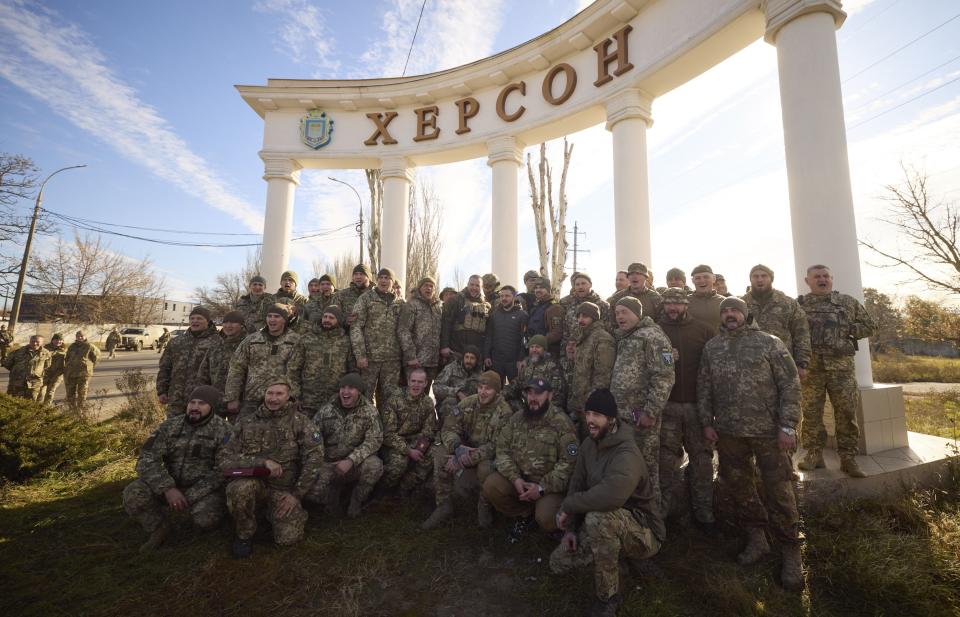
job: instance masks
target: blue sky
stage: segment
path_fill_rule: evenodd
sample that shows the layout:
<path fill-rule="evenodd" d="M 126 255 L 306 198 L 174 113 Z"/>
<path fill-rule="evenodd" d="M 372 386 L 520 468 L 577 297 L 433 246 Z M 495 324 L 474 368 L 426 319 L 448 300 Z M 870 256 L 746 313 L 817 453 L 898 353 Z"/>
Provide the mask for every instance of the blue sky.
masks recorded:
<path fill-rule="evenodd" d="M 420 7 L 419 0 L 352 1 L 264 0 L 256 2 L 24 2 L 0 0 L 0 150 L 31 156 L 44 171 L 86 162 L 88 168 L 61 174 L 46 187 L 44 207 L 71 215 L 128 225 L 236 233 L 259 232 L 266 189 L 259 157 L 263 121 L 238 97 L 233 84 L 264 84 L 268 78 L 330 78 L 393 75 L 401 71 Z M 655 272 L 709 262 L 739 290 L 751 265 L 762 260 L 778 272 L 777 286 L 795 291 L 774 48 L 760 41 L 693 81 L 655 101 L 649 147 Z M 855 0 L 844 4 L 851 16 L 838 35 L 859 235 L 893 245 L 898 240 L 874 219 L 882 214 L 882 186 L 900 180 L 900 160 L 928 170 L 934 191 L 954 200 L 960 193 L 960 80 L 960 45 L 960 8 L 951 0 Z M 429 0 L 407 74 L 446 69 L 515 46 L 564 22 L 586 3 L 574 0 L 544 2 Z M 609 134 L 601 126 L 569 136 L 576 145 L 571 169 L 569 227 L 578 220 L 591 253 L 580 257 L 601 292 L 612 289 L 612 195 Z M 418 176 L 432 185 L 447 208 L 441 282 L 452 282 L 453 266 L 489 263 L 489 170 L 480 159 L 418 171 Z M 241 265 L 246 250 L 172 247 L 113 237 L 113 249 L 138 260 L 148 253 L 167 277 L 170 296 L 186 298 L 195 287 Z M 319 171 L 304 173 L 296 204 L 294 233 L 348 224 L 357 206 L 354 195 Z M 305 280 L 311 277 L 313 260 L 331 259 L 357 242 L 342 232 L 325 241 L 297 244 L 292 265 Z M 871 267 L 875 259 L 864 254 L 864 283 L 892 292 L 923 291 L 902 273 Z M 524 176 L 520 180 L 521 267 L 537 262 Z M 338 173 L 365 194 L 365 184 L 359 172 Z M 213 238 L 213 242 L 256 241 L 256 235 Z"/>

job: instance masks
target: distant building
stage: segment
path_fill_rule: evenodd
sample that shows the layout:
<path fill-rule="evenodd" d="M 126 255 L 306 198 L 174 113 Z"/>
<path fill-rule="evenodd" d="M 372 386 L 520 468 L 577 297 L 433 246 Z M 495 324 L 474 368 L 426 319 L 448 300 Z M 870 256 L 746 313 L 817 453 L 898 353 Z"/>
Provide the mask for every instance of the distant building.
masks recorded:
<path fill-rule="evenodd" d="M 104 297 L 93 295 L 72 296 L 51 294 L 28 294 L 23 295 L 20 313 L 20 321 L 28 322 L 106 323 L 178 326 L 187 323 L 190 312 L 197 304 L 187 301 L 169 299 L 143 298 L 126 295 Z"/>

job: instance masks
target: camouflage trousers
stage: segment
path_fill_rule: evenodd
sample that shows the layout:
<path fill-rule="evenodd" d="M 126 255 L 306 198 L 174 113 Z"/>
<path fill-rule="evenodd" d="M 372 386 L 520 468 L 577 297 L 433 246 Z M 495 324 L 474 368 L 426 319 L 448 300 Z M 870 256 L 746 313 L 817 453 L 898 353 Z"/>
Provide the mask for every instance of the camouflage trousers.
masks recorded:
<path fill-rule="evenodd" d="M 556 516 L 565 495 L 561 493 L 546 493 L 534 502 L 520 500 L 512 483 L 498 472 L 493 472 L 484 481 L 482 487 L 482 494 L 496 510 L 510 517 L 529 517 L 532 513 L 540 528 L 548 532 L 556 530 Z"/>
<path fill-rule="evenodd" d="M 23 383 L 19 384 L 9 383 L 7 389 L 7 394 L 13 396 L 39 402 L 42 400 L 43 389 L 42 385 L 32 388 L 27 384 Z"/>
<path fill-rule="evenodd" d="M 662 418 L 658 418 L 654 426 L 647 428 L 633 424 L 635 441 L 643 457 L 648 470 L 650 482 L 656 498 L 656 502 L 661 508 L 661 512 L 665 511 L 662 507 L 663 501 L 659 479 L 660 441 L 660 435 Z"/>
<path fill-rule="evenodd" d="M 659 476 L 663 513 L 668 516 L 677 513 L 679 503 L 684 499 L 678 492 L 680 485 L 680 467 L 685 449 L 689 461 L 686 469 L 691 508 L 697 521 L 709 523 L 714 521 L 713 504 L 713 448 L 704 438 L 698 415 L 696 403 L 682 403 L 668 402 L 662 414 L 660 435 Z"/>
<path fill-rule="evenodd" d="M 361 502 L 366 500 L 383 474 L 384 468 L 382 460 L 376 455 L 371 455 L 363 460 L 360 465 L 354 465 L 345 475 L 338 475 L 335 470 L 335 462 L 325 462 L 321 464 L 316 480 L 304 499 L 328 505 L 332 505 L 330 501 L 330 491 L 334 485 L 338 488 L 344 485 L 356 483 L 354 490 L 357 497 Z"/>
<path fill-rule="evenodd" d="M 718 443 L 719 473 L 735 504 L 738 523 L 743 527 L 768 527 L 773 536 L 783 544 L 795 544 L 800 541 L 799 516 L 794 488 L 792 482 L 792 465 L 789 453 L 780 450 L 775 436 L 753 437 L 739 437 L 721 434 Z M 756 467 L 759 471 L 764 488 L 764 501 L 760 499 L 756 487 L 752 456 L 756 458 Z"/>
<path fill-rule="evenodd" d="M 122 495 L 122 501 L 125 511 L 140 524 L 146 533 L 151 533 L 163 523 L 171 511 L 164 496 L 154 494 L 146 483 L 138 479 L 126 486 Z M 222 491 L 216 490 L 190 504 L 189 509 L 189 514 L 194 524 L 205 530 L 212 529 L 219 525 L 226 512 L 225 496 Z"/>
<path fill-rule="evenodd" d="M 364 386 L 364 393 L 372 402 L 375 397 L 375 402 L 378 407 L 385 403 L 394 392 L 399 388 L 400 378 L 400 359 L 384 362 L 369 361 L 367 368 L 359 370 Z"/>
<path fill-rule="evenodd" d="M 860 407 L 860 394 L 855 375 L 854 357 L 850 356 L 826 356 L 815 352 L 811 357 L 806 378 L 802 384 L 802 408 L 801 443 L 807 450 L 823 448 L 826 442 L 826 431 L 823 421 L 824 403 L 828 394 L 834 411 L 836 432 L 837 450 L 840 457 L 855 456 L 859 453 L 859 431 L 856 421 L 857 411 Z"/>
<path fill-rule="evenodd" d="M 48 378 L 44 380 L 42 401 L 46 404 L 52 404 L 54 396 L 63 379 L 62 375 L 55 376 L 57 377 Z"/>
<path fill-rule="evenodd" d="M 265 481 L 253 478 L 241 478 L 230 481 L 226 488 L 226 499 L 228 510 L 234 520 L 236 535 L 239 539 L 248 540 L 252 538 L 257 528 L 257 516 L 258 510 L 264 513 L 272 528 L 275 543 L 279 545 L 290 545 L 302 540 L 308 515 L 299 500 L 293 509 L 283 518 L 276 517 L 276 510 L 280 501 L 288 492 L 268 487 Z"/>
<path fill-rule="evenodd" d="M 65 399 L 68 405 L 73 406 L 83 406 L 86 402 L 87 395 L 90 376 L 86 375 L 75 376 L 65 375 L 65 389 L 66 387 Z"/>
<path fill-rule="evenodd" d="M 583 524 L 577 536 L 577 549 L 569 552 L 563 545 L 558 545 L 550 556 L 550 569 L 556 574 L 562 574 L 574 569 L 594 565 L 596 595 L 602 600 L 607 600 L 619 592 L 619 564 L 621 557 L 631 561 L 651 558 L 659 551 L 661 543 L 649 528 L 642 524 L 626 509 L 621 508 L 610 512 L 591 512 L 586 514 Z"/>
<path fill-rule="evenodd" d="M 450 501 L 454 493 L 466 499 L 475 494 L 479 494 L 483 499 L 481 488 L 485 480 L 494 470 L 493 461 L 489 460 L 480 461 L 475 467 L 463 468 L 459 473 L 446 471 L 446 463 L 450 456 L 439 448 L 434 448 L 435 499 L 438 506 L 445 502 Z"/>
<path fill-rule="evenodd" d="M 394 487 L 399 483 L 401 488 L 409 490 L 421 485 L 429 478 L 434 466 L 432 448 L 427 449 L 420 461 L 415 461 L 409 457 L 408 451 L 400 451 L 390 448 L 383 448 L 380 452 L 380 456 L 383 462 L 383 473 L 380 481 L 382 486 L 389 489 Z"/>

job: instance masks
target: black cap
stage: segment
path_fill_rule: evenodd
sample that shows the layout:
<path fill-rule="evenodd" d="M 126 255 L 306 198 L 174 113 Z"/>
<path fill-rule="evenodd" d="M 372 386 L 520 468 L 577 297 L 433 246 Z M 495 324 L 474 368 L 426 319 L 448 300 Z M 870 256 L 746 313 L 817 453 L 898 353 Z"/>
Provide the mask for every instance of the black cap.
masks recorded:
<path fill-rule="evenodd" d="M 584 405 L 584 411 L 592 411 L 613 418 L 617 418 L 618 412 L 615 399 L 609 389 L 603 388 L 592 391 L 588 397 Z"/>
<path fill-rule="evenodd" d="M 552 391 L 552 386 L 550 382 L 545 380 L 541 378 L 532 378 L 527 384 L 525 389 L 536 389 L 542 392 L 545 391 Z"/>

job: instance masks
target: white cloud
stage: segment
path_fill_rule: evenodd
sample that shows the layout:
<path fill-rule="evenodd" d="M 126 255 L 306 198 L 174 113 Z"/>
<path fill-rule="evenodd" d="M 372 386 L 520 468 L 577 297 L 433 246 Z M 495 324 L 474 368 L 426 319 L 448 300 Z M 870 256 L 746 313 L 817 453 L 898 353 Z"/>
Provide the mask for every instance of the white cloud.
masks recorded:
<path fill-rule="evenodd" d="M 335 49 L 333 36 L 326 25 L 326 19 L 320 9 L 308 0 L 260 0 L 253 6 L 257 11 L 279 15 L 281 19 L 275 48 L 297 63 L 317 66 L 323 71 L 318 71 L 315 77 L 329 77 L 329 73 L 339 70 L 341 64 L 333 57 Z"/>
<path fill-rule="evenodd" d="M 232 216 L 252 230 L 262 230 L 262 216 L 256 208 L 232 192 L 224 179 L 178 135 L 156 109 L 140 98 L 137 91 L 117 76 L 107 65 L 108 61 L 82 30 L 75 26 L 63 24 L 53 11 L 15 0 L 0 6 L 0 75 L 40 100 L 78 127 L 103 140 L 128 158 L 144 166 L 156 175 L 214 208 Z"/>

